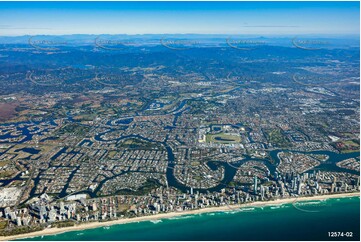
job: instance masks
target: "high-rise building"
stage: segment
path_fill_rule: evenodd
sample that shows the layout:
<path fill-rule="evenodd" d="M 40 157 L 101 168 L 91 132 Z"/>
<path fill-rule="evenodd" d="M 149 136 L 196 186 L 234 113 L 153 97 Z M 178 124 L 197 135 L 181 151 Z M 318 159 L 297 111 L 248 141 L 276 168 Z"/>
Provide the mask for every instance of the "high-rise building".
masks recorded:
<path fill-rule="evenodd" d="M 16 220 L 17 226 L 21 226 L 22 225 L 21 218 L 22 217 L 16 217 Z"/>
<path fill-rule="evenodd" d="M 97 207 L 96 202 L 93 202 L 92 205 L 92 210 L 95 211 L 97 210 Z"/>
<path fill-rule="evenodd" d="M 264 200 L 265 190 L 264 186 L 261 185 L 260 187 L 261 193 L 261 199 Z"/>
<path fill-rule="evenodd" d="M 302 187 L 303 185 L 301 181 L 302 180 L 299 180 L 298 187 L 298 192 L 297 190 L 298 195 L 300 195 L 302 191 Z"/>
<path fill-rule="evenodd" d="M 257 178 L 258 177 L 254 176 L 254 193 L 257 194 Z"/>
<path fill-rule="evenodd" d="M 332 193 L 335 192 L 335 185 L 337 184 L 333 183 L 332 183 L 331 187 L 331 191 Z"/>

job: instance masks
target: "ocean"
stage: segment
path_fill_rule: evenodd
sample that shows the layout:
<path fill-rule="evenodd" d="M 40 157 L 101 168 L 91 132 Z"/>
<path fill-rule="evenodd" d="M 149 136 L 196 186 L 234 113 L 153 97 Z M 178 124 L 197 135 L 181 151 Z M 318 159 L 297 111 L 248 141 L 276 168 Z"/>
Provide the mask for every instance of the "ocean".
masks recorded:
<path fill-rule="evenodd" d="M 348 198 L 335 198 L 319 201 L 312 201 L 300 202 L 295 205 L 287 204 L 274 206 L 242 208 L 237 210 L 232 210 L 225 212 L 220 212 L 206 213 L 194 215 L 187 215 L 171 218 L 116 225 L 80 231 L 76 231 L 53 235 L 30 238 L 26 240 L 48 240 L 52 241 L 61 240 L 80 240 L 84 241 L 105 240 L 219 240 L 338 240 L 360 240 L 360 197 L 350 197 Z M 343 236 L 330 238 L 328 232 L 344 232 Z"/>

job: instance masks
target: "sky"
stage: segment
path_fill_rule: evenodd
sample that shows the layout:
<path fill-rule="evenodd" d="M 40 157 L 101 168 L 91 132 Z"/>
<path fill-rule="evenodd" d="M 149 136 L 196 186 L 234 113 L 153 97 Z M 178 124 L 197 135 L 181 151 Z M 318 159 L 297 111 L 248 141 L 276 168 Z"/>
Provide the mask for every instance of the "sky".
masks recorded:
<path fill-rule="evenodd" d="M 360 24 L 360 7 L 359 2 L 0 2 L 0 36 L 37 35 L 43 34 L 52 35 L 75 34 L 187 34 L 191 33 L 200 34 L 260 34 L 264 35 L 325 34 L 359 34 Z"/>

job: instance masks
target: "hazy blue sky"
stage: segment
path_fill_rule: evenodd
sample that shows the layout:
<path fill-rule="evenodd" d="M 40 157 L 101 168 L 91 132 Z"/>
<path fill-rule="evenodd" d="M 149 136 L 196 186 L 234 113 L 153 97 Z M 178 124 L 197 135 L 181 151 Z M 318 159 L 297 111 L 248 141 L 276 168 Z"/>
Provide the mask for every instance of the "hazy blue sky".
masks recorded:
<path fill-rule="evenodd" d="M 53 34 L 143 34 L 152 33 L 156 34 L 177 33 L 246 34 L 359 34 L 359 2 L 353 2 L 210 2 L 104 2 L 0 2 L 0 35 Z"/>

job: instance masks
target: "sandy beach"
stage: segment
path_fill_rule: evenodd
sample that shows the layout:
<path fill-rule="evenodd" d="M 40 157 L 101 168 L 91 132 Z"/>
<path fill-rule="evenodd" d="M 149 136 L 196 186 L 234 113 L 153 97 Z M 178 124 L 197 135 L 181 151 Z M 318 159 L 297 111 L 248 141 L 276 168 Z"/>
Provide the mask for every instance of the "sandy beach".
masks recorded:
<path fill-rule="evenodd" d="M 0 237 L 0 240 L 5 241 L 32 237 L 62 233 L 72 231 L 84 230 L 89 229 L 106 226 L 136 222 L 154 220 L 169 218 L 177 216 L 197 214 L 203 213 L 216 212 L 229 211 L 235 209 L 246 207 L 251 207 L 270 206 L 274 205 L 287 204 L 295 202 L 318 200 L 321 200 L 333 198 L 340 198 L 360 196 L 360 193 L 344 193 L 342 194 L 335 194 L 314 196 L 310 197 L 290 198 L 282 199 L 271 201 L 261 201 L 237 205 L 224 206 L 220 207 L 213 207 L 187 211 L 166 213 L 147 216 L 132 218 L 127 218 L 104 222 L 94 222 L 84 223 L 72 227 L 58 228 L 47 228 L 43 230 L 30 233 L 11 236 L 4 237 Z"/>

